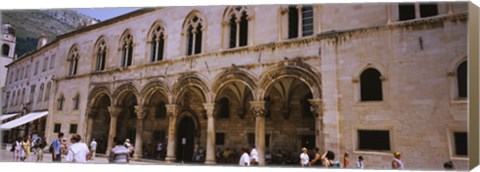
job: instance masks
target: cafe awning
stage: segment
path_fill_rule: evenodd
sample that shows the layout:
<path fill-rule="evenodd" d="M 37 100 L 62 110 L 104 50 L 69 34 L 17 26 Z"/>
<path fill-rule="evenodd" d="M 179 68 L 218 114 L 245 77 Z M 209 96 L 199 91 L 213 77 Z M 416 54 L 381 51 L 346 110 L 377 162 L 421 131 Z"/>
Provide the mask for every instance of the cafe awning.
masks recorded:
<path fill-rule="evenodd" d="M 16 116 L 17 115 L 19 114 L 17 113 L 13 113 L 15 114 L 5 114 L 0 116 L 0 121 L 2 121 Z"/>
<path fill-rule="evenodd" d="M 0 129 L 3 130 L 9 130 L 13 128 L 17 127 L 35 120 L 47 115 L 48 113 L 48 111 L 43 111 L 41 112 L 33 112 L 16 119 L 0 125 Z"/>

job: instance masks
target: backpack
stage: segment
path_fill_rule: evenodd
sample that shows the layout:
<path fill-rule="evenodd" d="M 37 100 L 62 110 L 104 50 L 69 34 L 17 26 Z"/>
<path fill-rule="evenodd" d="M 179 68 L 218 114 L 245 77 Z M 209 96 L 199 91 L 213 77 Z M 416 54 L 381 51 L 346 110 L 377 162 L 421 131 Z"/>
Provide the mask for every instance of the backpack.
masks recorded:
<path fill-rule="evenodd" d="M 17 146 L 16 142 L 14 142 L 11 147 L 10 151 L 13 152 L 15 151 L 15 147 Z"/>
<path fill-rule="evenodd" d="M 54 144 L 59 140 L 56 140 L 50 144 L 49 151 L 51 153 L 53 153 L 54 149 Z"/>

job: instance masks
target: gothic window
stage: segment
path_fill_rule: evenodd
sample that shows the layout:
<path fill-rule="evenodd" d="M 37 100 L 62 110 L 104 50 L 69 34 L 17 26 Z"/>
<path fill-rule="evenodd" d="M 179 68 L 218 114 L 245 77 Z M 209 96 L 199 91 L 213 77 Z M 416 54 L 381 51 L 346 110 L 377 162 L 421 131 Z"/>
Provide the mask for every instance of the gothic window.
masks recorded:
<path fill-rule="evenodd" d="M 249 25 L 247 10 L 245 6 L 239 6 L 229 9 L 228 16 L 229 28 L 230 26 L 229 33 L 230 33 L 229 38 L 229 48 L 239 47 L 246 46 L 248 42 L 248 23 Z"/>
<path fill-rule="evenodd" d="M 229 98 L 224 97 L 222 98 L 221 98 L 217 101 L 218 107 L 217 113 L 217 117 L 221 119 L 229 118 L 230 110 L 230 103 L 228 99 Z"/>
<path fill-rule="evenodd" d="M 165 104 L 162 100 L 158 106 L 157 111 L 155 113 L 155 118 L 158 119 L 164 119 L 166 116 L 167 111 L 166 108 Z"/>
<path fill-rule="evenodd" d="M 8 56 L 10 51 L 10 46 L 6 44 L 3 44 L 2 47 L 2 55 L 4 56 Z"/>
<path fill-rule="evenodd" d="M 300 5 L 296 6 L 291 4 L 288 8 L 288 38 L 294 38 L 313 35 L 314 31 L 313 7 L 310 5 Z"/>
<path fill-rule="evenodd" d="M 33 103 L 34 102 L 34 98 L 36 87 L 35 85 L 32 85 L 31 88 L 29 100 L 30 103 Z M 23 98 L 23 95 L 22 96 Z"/>
<path fill-rule="evenodd" d="M 63 109 L 65 98 L 63 94 L 61 94 L 57 101 L 58 101 L 58 104 L 57 109 L 59 110 L 63 110 Z"/>
<path fill-rule="evenodd" d="M 131 34 L 129 33 L 128 33 L 124 35 L 122 39 L 122 48 L 121 46 L 122 53 L 121 66 L 123 67 L 127 67 L 132 65 L 133 51 L 133 38 Z"/>
<path fill-rule="evenodd" d="M 57 123 L 55 123 L 54 126 L 54 133 L 60 133 L 61 129 L 61 124 Z"/>
<path fill-rule="evenodd" d="M 76 124 L 70 124 L 70 127 L 69 134 L 76 134 L 77 133 L 77 129 L 78 125 Z"/>
<path fill-rule="evenodd" d="M 467 61 L 464 61 L 457 67 L 456 72 L 457 84 L 458 98 L 463 98 L 463 99 L 467 98 Z"/>
<path fill-rule="evenodd" d="M 50 69 L 53 69 L 54 67 L 55 55 L 52 55 L 52 58 L 50 60 Z"/>
<path fill-rule="evenodd" d="M 17 69 L 16 72 L 15 82 L 16 80 L 17 82 L 20 78 L 20 69 Z"/>
<path fill-rule="evenodd" d="M 46 87 L 45 93 L 45 97 L 44 100 L 47 101 L 49 100 L 51 85 L 51 83 L 49 82 Z"/>
<path fill-rule="evenodd" d="M 361 97 L 361 101 L 379 101 L 383 100 L 382 87 L 381 74 L 378 70 L 371 68 L 367 69 L 361 73 L 360 80 Z"/>
<path fill-rule="evenodd" d="M 43 67 L 43 71 L 42 69 L 43 72 L 47 70 L 48 62 L 48 57 L 45 57 Z"/>
<path fill-rule="evenodd" d="M 187 45 L 186 49 L 187 55 L 201 54 L 202 50 L 202 46 L 203 26 L 204 28 L 202 19 L 195 15 L 189 19 L 187 21 L 186 26 L 185 24 L 186 30 L 186 45 Z"/>
<path fill-rule="evenodd" d="M 158 24 L 157 24 L 152 31 L 150 41 L 151 39 L 151 54 L 150 61 L 152 62 L 159 61 L 163 60 L 164 52 L 165 35 L 164 32 L 165 32 L 163 28 Z"/>
<path fill-rule="evenodd" d="M 16 92 L 14 91 L 13 90 L 12 97 L 11 106 L 15 105 L 15 102 L 16 98 L 15 100 L 16 96 Z"/>
<path fill-rule="evenodd" d="M 24 73 L 24 78 L 27 78 L 29 74 L 30 68 L 28 67 L 30 67 L 28 64 L 27 66 Z"/>
<path fill-rule="evenodd" d="M 98 44 L 96 48 L 96 71 L 101 71 L 105 69 L 106 57 L 107 47 L 105 41 L 106 40 L 101 40 Z"/>
<path fill-rule="evenodd" d="M 69 76 L 73 76 L 77 74 L 78 60 L 79 56 L 77 47 L 76 47 L 72 48 L 72 49 L 69 54 L 69 58 L 68 58 L 70 62 L 69 75 Z"/>
<path fill-rule="evenodd" d="M 38 96 L 37 101 L 40 101 L 38 102 L 42 101 L 43 97 L 44 89 L 44 84 L 41 84 L 39 91 L 39 92 Z"/>
<path fill-rule="evenodd" d="M 399 21 L 411 20 L 417 18 L 417 16 L 421 18 L 429 17 L 438 15 L 438 7 L 437 3 L 399 3 L 398 5 L 398 9 Z M 420 9 L 418 10 L 419 14 L 417 14 L 416 8 Z"/>
<path fill-rule="evenodd" d="M 80 100 L 80 96 L 78 93 L 74 98 L 73 100 L 74 104 L 73 108 L 74 110 L 78 110 L 79 108 Z"/>
<path fill-rule="evenodd" d="M 37 75 L 39 66 L 39 61 L 37 60 L 35 64 L 35 69 L 34 67 L 35 71 L 34 69 L 34 75 Z"/>

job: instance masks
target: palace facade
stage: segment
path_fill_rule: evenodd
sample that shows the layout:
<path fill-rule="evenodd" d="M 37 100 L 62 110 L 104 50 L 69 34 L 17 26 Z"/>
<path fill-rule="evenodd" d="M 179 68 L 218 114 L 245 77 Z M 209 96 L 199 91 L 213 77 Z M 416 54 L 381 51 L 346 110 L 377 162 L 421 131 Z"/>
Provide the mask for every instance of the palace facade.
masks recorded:
<path fill-rule="evenodd" d="M 344 152 L 349 152 L 352 163 L 361 155 L 365 158 L 367 168 L 390 168 L 393 152 L 400 150 L 406 169 L 442 169 L 445 161 L 453 160 L 457 169 L 468 169 L 467 136 L 467 3 L 389 3 L 229 6 L 172 7 L 143 9 L 67 33 L 45 45 L 40 41 L 39 49 L 16 59 L 9 65 L 3 100 L 4 114 L 48 111 L 43 132 L 51 142 L 58 132 L 65 132 L 67 137 L 74 133 L 82 135 L 87 143 L 95 138 L 99 145 L 96 152 L 109 154 L 114 135 L 129 138 L 135 146 L 134 159 L 149 156 L 147 148 L 160 142 L 167 144 L 166 161 L 191 161 L 196 145 L 206 150 L 205 163 L 211 164 L 216 162 L 215 156 L 217 149 L 239 149 L 255 143 L 259 154 L 261 165 L 265 165 L 265 151 L 291 153 L 296 159 L 302 147 L 319 148 L 321 152 L 330 150 L 336 153 L 336 159 L 342 161 Z"/>

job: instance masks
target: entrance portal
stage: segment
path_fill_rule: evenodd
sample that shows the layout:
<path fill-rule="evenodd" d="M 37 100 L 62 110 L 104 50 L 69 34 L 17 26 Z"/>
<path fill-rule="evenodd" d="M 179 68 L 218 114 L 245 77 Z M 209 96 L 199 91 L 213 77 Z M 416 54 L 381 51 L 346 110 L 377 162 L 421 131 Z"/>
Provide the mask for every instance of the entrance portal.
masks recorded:
<path fill-rule="evenodd" d="M 189 162 L 193 161 L 194 141 L 195 124 L 192 118 L 187 116 L 187 117 L 182 118 L 178 126 L 177 133 L 176 144 L 176 156 L 178 161 L 182 161 Z"/>

